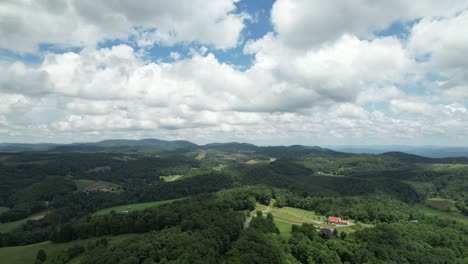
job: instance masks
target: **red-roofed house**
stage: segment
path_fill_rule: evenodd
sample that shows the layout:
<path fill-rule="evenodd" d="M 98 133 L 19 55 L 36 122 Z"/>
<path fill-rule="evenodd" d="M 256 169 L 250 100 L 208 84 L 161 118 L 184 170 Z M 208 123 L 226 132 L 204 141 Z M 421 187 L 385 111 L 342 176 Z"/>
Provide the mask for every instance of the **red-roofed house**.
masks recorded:
<path fill-rule="evenodd" d="M 342 221 L 340 217 L 333 216 L 329 216 L 328 218 L 328 222 L 333 223 L 340 223 Z"/>

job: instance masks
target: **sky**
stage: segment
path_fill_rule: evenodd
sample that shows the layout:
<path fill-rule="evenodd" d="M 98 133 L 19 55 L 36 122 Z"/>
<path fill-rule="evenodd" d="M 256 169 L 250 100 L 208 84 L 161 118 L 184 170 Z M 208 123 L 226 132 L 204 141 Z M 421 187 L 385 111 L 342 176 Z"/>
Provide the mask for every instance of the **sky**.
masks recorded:
<path fill-rule="evenodd" d="M 468 146 L 468 0 L 414 0 L 410 1 L 334 0 L 257 0 L 151 0 L 2 0 L 0 4 L 0 142 L 50 142 L 59 143 L 96 141 L 114 138 L 138 139 L 142 138 L 183 139 L 198 143 L 239 141 L 265 145 L 425 145 Z"/>

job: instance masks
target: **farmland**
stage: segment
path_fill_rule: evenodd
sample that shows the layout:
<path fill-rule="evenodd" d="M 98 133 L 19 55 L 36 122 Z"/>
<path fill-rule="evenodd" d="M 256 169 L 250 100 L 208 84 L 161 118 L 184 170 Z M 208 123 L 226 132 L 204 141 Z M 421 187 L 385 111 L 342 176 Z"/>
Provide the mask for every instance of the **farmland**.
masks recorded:
<path fill-rule="evenodd" d="M 161 179 L 165 182 L 169 182 L 177 180 L 181 178 L 183 176 L 181 175 L 168 175 L 166 176 L 160 176 Z"/>
<path fill-rule="evenodd" d="M 96 215 L 101 215 L 110 213 L 112 211 L 117 212 L 115 213 L 128 212 L 142 210 L 153 207 L 156 207 L 164 204 L 168 204 L 177 201 L 185 199 L 186 198 L 181 198 L 177 199 L 168 200 L 152 202 L 140 203 L 131 204 L 116 206 L 112 207 L 103 209 L 98 211 L 93 214 Z"/>
<path fill-rule="evenodd" d="M 273 205 L 268 206 L 257 203 L 255 210 L 251 212 L 252 216 L 256 211 L 261 211 L 265 214 L 266 213 L 272 213 L 274 220 L 275 224 L 280 231 L 281 236 L 286 239 L 290 237 L 291 233 L 291 229 L 292 225 L 300 225 L 305 223 L 312 224 L 318 228 L 330 228 L 332 229 L 337 228 L 341 233 L 343 231 L 347 233 L 355 232 L 357 230 L 364 228 L 372 227 L 372 225 L 365 224 L 361 223 L 352 222 L 350 226 L 342 225 L 338 225 L 330 224 L 326 223 L 327 219 L 325 216 L 314 213 L 316 212 L 290 207 L 285 207 L 279 208 L 271 206 Z"/>
<path fill-rule="evenodd" d="M 34 214 L 26 218 L 19 220 L 11 222 L 5 223 L 0 224 L 0 233 L 6 233 L 11 231 L 19 227 L 23 224 L 27 222 L 29 220 L 38 220 L 44 217 L 46 213 L 47 212 L 43 212 L 35 214 Z"/>
<path fill-rule="evenodd" d="M 88 239 L 86 240 L 78 240 L 65 243 L 53 243 L 49 241 L 29 245 L 25 246 L 7 247 L 0 248 L 0 257 L 1 263 L 15 264 L 34 263 L 36 256 L 37 252 L 41 249 L 43 249 L 47 256 L 47 260 L 43 263 L 53 263 L 53 259 L 62 251 L 67 249 L 72 246 L 79 245 L 86 247 L 87 243 L 92 239 Z M 113 245 L 127 239 L 133 238 L 139 236 L 136 234 L 126 234 L 113 237 L 108 237 L 109 240 L 109 244 Z M 73 259 L 70 263 L 79 263 L 79 256 L 77 259 Z"/>
<path fill-rule="evenodd" d="M 88 190 L 86 191 L 95 190 L 104 190 L 117 191 L 121 189 L 120 185 L 108 182 L 103 181 L 87 180 L 74 180 L 78 190 L 83 191 Z"/>

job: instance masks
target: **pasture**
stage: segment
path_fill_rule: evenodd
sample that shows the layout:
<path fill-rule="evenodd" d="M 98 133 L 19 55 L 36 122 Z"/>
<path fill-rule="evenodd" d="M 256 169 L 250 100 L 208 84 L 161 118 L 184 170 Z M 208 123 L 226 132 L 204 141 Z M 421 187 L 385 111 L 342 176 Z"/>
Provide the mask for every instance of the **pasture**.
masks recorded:
<path fill-rule="evenodd" d="M 23 246 L 10 247 L 6 247 L 0 248 L 0 262 L 7 264 L 14 264 L 35 263 L 36 256 L 38 251 L 42 249 L 46 252 L 47 258 L 44 264 L 50 263 L 54 263 L 53 260 L 62 251 L 67 249 L 72 246 L 77 245 L 83 245 L 86 249 L 87 243 L 92 239 L 87 239 L 85 240 L 78 240 L 65 243 L 53 243 L 49 241 L 40 243 Z M 112 237 L 108 237 L 110 246 L 116 244 L 124 240 L 136 237 L 139 234 L 126 234 Z M 79 260 L 80 256 L 76 258 L 67 263 L 80 263 Z"/>
<path fill-rule="evenodd" d="M 182 200 L 187 198 L 180 198 L 176 199 L 168 200 L 152 202 L 140 203 L 130 204 L 111 207 L 100 210 L 94 213 L 93 215 L 98 215 L 107 214 L 113 211 L 117 213 L 136 211 L 159 206 L 164 204 L 168 204 L 177 201 Z"/>
<path fill-rule="evenodd" d="M 121 190 L 121 186 L 117 184 L 109 182 L 102 181 L 88 180 L 74 180 L 75 183 L 79 191 L 92 190 L 107 189 L 115 191 Z"/>
<path fill-rule="evenodd" d="M 280 236 L 287 239 L 291 236 L 291 229 L 292 225 L 301 225 L 304 223 L 313 224 L 317 228 L 337 228 L 339 232 L 343 232 L 350 233 L 360 229 L 365 228 L 372 227 L 372 225 L 368 225 L 361 223 L 357 223 L 352 220 L 352 225 L 347 226 L 339 225 L 338 226 L 331 224 L 326 223 L 327 218 L 325 216 L 314 213 L 316 212 L 290 207 L 285 207 L 279 208 L 271 206 L 273 205 L 268 206 L 257 203 L 255 210 L 251 211 L 251 215 L 255 215 L 255 211 L 261 211 L 265 214 L 268 213 L 272 213 L 274 220 L 275 224 L 280 231 Z M 273 204 L 274 202 L 270 203 Z"/>
<path fill-rule="evenodd" d="M 10 232 L 15 229 L 19 227 L 23 224 L 27 222 L 29 220 L 38 220 L 42 218 L 46 215 L 46 212 L 41 212 L 32 215 L 26 218 L 19 220 L 11 222 L 5 223 L 0 224 L 0 233 L 6 233 Z"/>
<path fill-rule="evenodd" d="M 169 182 L 174 181 L 179 179 L 184 175 L 168 175 L 164 176 L 160 176 L 161 179 L 165 182 Z"/>

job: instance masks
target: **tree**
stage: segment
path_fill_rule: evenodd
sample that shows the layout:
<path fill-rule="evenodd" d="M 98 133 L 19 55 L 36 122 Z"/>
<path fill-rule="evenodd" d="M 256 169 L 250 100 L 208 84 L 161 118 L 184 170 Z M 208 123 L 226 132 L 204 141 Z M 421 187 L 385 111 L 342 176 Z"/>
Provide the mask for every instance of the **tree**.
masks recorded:
<path fill-rule="evenodd" d="M 37 254 L 36 259 L 37 260 L 41 262 L 44 262 L 47 258 L 47 256 L 44 250 L 42 249 L 40 249 Z"/>

